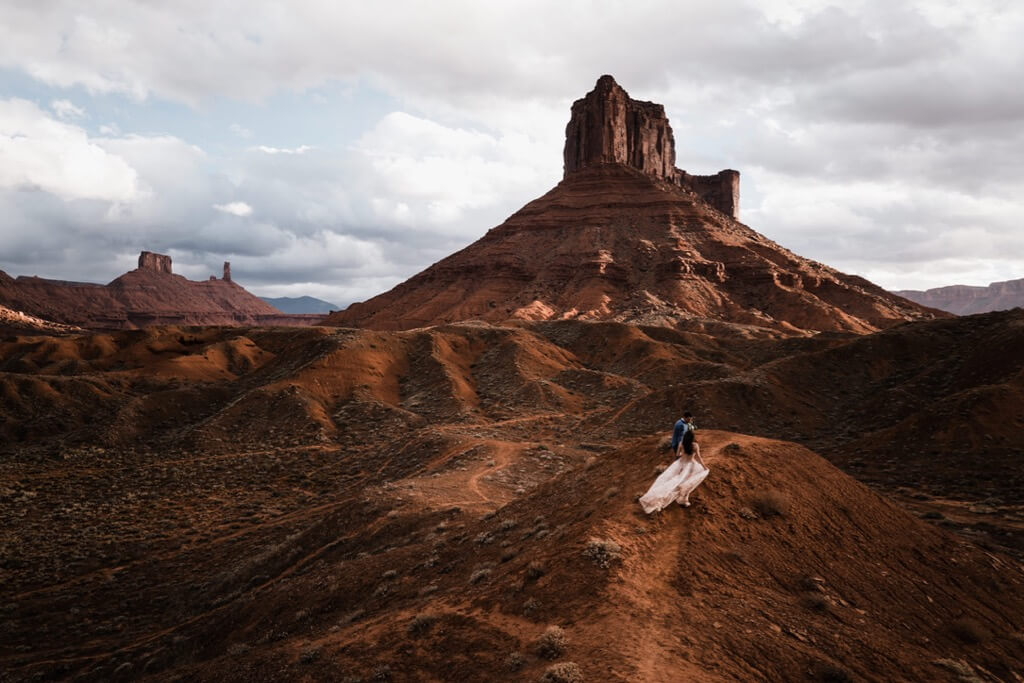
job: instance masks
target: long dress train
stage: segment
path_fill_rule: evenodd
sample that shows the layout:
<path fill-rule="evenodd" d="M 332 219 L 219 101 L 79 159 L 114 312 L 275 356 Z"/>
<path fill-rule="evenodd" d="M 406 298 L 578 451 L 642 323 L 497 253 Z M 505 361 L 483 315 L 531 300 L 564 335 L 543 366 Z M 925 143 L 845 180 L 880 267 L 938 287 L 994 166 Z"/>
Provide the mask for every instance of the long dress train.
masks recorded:
<path fill-rule="evenodd" d="M 665 471 L 661 473 L 648 490 L 639 500 L 642 507 L 647 514 L 663 509 L 674 501 L 681 503 L 687 502 L 690 494 L 707 477 L 709 470 L 694 459 L 688 457 L 676 459 Z"/>

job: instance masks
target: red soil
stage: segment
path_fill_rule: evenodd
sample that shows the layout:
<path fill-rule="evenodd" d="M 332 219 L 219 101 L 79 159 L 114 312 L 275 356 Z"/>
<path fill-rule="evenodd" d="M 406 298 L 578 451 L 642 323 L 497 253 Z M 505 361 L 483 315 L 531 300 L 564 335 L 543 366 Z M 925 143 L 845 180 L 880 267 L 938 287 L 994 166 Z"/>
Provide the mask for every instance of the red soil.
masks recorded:
<path fill-rule="evenodd" d="M 536 680 L 550 663 L 534 651 L 534 641 L 552 623 L 566 630 L 564 661 L 576 662 L 589 680 L 942 680 L 960 674 L 1008 681 L 1024 672 L 1024 572 L 1013 554 L 1020 545 L 1020 429 L 998 426 L 1018 417 L 1024 314 L 1018 312 L 900 326 L 880 334 L 779 339 L 756 329 L 719 324 L 716 333 L 605 323 L 466 324 L 397 333 L 337 329 L 171 328 L 58 338 L 22 337 L 0 342 L 0 515 L 0 568 L 4 572 L 0 667 L 12 681 L 37 675 L 95 680 L 388 680 Z M 683 406 L 696 410 L 711 476 L 696 493 L 694 506 L 645 517 L 635 500 L 669 459 L 658 443 Z M 946 406 L 975 411 L 959 428 L 966 443 L 955 467 L 931 451 L 948 440 Z M 870 490 L 799 444 L 738 433 L 754 432 L 801 441 L 906 503 L 902 507 Z"/>

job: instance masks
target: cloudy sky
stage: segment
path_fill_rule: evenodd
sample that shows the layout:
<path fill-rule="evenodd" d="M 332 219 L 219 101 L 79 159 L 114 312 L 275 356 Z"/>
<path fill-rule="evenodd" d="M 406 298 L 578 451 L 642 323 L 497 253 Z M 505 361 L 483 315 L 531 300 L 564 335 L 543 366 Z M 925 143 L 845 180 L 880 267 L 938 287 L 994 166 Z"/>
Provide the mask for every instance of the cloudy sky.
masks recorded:
<path fill-rule="evenodd" d="M 176 272 L 202 280 L 230 259 L 235 279 L 262 296 L 317 296 L 343 306 L 383 291 L 475 239 L 560 180 L 564 130 L 570 107 L 603 73 L 612 73 L 632 97 L 664 103 L 676 134 L 678 166 L 694 173 L 741 170 L 741 219 L 755 229 L 796 252 L 894 289 L 1024 278 L 1024 4 L 1012 0 L 835 2 L 762 0 L 433 2 L 296 1 L 276 2 L 8 0 L 0 5 L 0 268 L 10 274 L 105 282 L 132 268 L 141 249 L 172 254 Z"/>

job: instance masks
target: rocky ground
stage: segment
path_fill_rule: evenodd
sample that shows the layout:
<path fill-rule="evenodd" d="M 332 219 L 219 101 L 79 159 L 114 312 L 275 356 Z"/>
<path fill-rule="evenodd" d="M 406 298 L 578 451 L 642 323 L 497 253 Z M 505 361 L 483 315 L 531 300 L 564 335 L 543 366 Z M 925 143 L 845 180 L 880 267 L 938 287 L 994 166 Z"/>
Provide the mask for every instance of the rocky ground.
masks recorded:
<path fill-rule="evenodd" d="M 2 600 L 0 679 L 161 680 L 580 680 L 1011 680 L 1024 673 L 1024 574 L 1021 569 L 1020 400 L 1024 320 L 1019 312 L 907 325 L 869 337 L 836 335 L 789 339 L 739 326 L 643 328 L 613 323 L 533 323 L 512 327 L 466 324 L 396 333 L 332 329 L 161 328 L 104 335 L 9 337 L 0 343 L 0 487 Z M 691 507 L 644 516 L 635 500 L 670 459 L 660 442 L 684 406 L 696 412 L 711 474 Z"/>

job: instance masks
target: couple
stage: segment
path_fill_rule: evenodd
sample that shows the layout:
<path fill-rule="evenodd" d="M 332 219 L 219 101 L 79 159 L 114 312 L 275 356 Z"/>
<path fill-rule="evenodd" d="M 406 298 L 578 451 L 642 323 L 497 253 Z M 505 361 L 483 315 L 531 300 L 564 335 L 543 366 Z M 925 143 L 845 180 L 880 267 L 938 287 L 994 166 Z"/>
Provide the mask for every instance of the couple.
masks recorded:
<path fill-rule="evenodd" d="M 709 472 L 700 455 L 700 450 L 695 438 L 695 428 L 691 413 L 685 412 L 683 417 L 675 423 L 672 440 L 672 449 L 679 458 L 663 471 L 639 501 L 647 515 L 663 509 L 675 501 L 684 507 L 690 507 L 689 495 L 706 477 Z"/>

